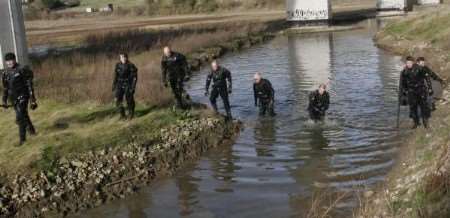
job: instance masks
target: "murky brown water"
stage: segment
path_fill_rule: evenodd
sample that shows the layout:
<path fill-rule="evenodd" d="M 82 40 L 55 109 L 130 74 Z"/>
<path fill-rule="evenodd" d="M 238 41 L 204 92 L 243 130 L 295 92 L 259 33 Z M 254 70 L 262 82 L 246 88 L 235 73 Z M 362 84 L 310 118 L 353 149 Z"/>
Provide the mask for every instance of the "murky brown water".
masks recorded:
<path fill-rule="evenodd" d="M 297 35 L 280 37 L 269 43 L 248 50 L 242 53 L 229 55 L 220 61 L 233 72 L 235 89 L 231 98 L 234 115 L 245 123 L 245 128 L 234 145 L 211 150 L 197 162 L 190 165 L 171 178 L 160 180 L 133 196 L 81 214 L 75 217 L 112 217 L 117 218 L 162 217 L 296 217 L 305 213 L 312 196 L 317 190 L 329 192 L 342 192 L 367 189 L 382 181 L 392 165 L 400 138 L 395 129 L 397 96 L 396 91 L 401 63 L 400 58 L 387 53 L 375 47 L 372 40 L 378 24 L 376 20 L 364 22 L 366 29 L 344 32 Z M 253 107 L 252 76 L 255 71 L 263 71 L 265 77 L 271 80 L 276 90 L 276 108 L 278 116 L 274 118 L 261 118 L 257 116 L 257 108 Z M 307 94 L 330 77 L 330 89 L 332 100 L 327 122 L 323 125 L 315 125 L 307 122 Z M 194 77 L 189 89 L 196 100 L 206 103 L 207 99 L 203 95 L 205 73 Z M 356 204 L 356 198 L 348 197 L 338 204 L 335 215 L 345 218 Z"/>

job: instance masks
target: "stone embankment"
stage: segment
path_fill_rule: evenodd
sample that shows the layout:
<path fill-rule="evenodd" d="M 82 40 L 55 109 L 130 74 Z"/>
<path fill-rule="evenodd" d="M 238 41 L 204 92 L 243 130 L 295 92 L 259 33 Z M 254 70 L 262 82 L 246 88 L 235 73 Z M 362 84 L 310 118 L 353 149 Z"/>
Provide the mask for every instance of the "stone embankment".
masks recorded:
<path fill-rule="evenodd" d="M 199 118 L 201 119 L 179 121 L 175 126 L 160 130 L 160 134 L 155 141 L 144 144 L 131 144 L 121 147 L 107 148 L 86 153 L 73 155 L 59 159 L 52 168 L 35 174 L 25 175 L 17 175 L 12 178 L 4 180 L 0 187 L 0 217 L 39 217 L 52 215 L 61 216 L 97 206 L 109 201 L 126 196 L 138 190 L 140 186 L 150 182 L 161 175 L 170 174 L 181 167 L 185 162 L 196 158 L 211 147 L 224 146 L 232 141 L 239 132 L 239 122 L 227 123 L 221 118 Z"/>

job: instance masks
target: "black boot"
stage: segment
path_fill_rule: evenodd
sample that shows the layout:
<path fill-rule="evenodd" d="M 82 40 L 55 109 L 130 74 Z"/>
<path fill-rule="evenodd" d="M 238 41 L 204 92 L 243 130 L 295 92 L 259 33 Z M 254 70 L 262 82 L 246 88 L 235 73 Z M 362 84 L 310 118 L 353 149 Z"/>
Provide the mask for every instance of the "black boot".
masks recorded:
<path fill-rule="evenodd" d="M 216 104 L 212 103 L 211 104 L 212 108 L 215 113 L 218 114 L 219 112 L 218 113 L 218 108 Z"/>
<path fill-rule="evenodd" d="M 121 107 L 119 107 L 120 118 L 121 120 L 126 119 L 126 116 L 125 109 L 122 105 Z"/>
<path fill-rule="evenodd" d="M 38 134 L 37 133 L 33 125 L 32 124 L 28 126 L 28 130 L 29 134 L 34 136 L 34 135 Z"/>
<path fill-rule="evenodd" d="M 25 125 L 24 127 L 19 126 L 19 135 L 20 139 L 19 142 L 19 146 L 23 145 L 26 141 L 26 129 Z"/>
<path fill-rule="evenodd" d="M 423 119 L 423 122 L 424 128 L 428 129 L 429 127 L 428 123 L 428 119 Z"/>
<path fill-rule="evenodd" d="M 130 120 L 134 119 L 134 110 L 129 110 L 128 119 Z"/>
<path fill-rule="evenodd" d="M 233 120 L 232 115 L 230 111 L 227 111 L 227 114 L 225 120 L 228 121 L 232 121 Z"/>

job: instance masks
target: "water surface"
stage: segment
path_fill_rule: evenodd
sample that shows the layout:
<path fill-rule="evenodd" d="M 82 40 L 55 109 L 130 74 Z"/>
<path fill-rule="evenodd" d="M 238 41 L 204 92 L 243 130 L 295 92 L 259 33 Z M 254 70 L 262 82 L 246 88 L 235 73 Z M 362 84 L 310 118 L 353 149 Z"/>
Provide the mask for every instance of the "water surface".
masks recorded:
<path fill-rule="evenodd" d="M 244 129 L 234 145 L 212 149 L 198 161 L 186 167 L 173 177 L 159 180 L 137 194 L 84 213 L 74 217 L 111 217 L 115 218 L 136 217 L 294 217 L 306 214 L 312 197 L 318 190 L 329 193 L 365 190 L 382 181 L 393 164 L 400 137 L 395 128 L 397 97 L 396 91 L 401 63 L 401 59 L 375 47 L 372 38 L 379 24 L 376 20 L 364 21 L 365 29 L 342 32 L 301 35 L 281 36 L 266 44 L 254 47 L 242 53 L 228 55 L 219 61 L 233 73 L 234 90 L 231 99 L 234 116 L 244 122 Z M 276 91 L 276 111 L 278 115 L 274 118 L 259 117 L 253 103 L 252 76 L 257 71 L 261 71 L 264 77 L 272 82 Z M 329 81 L 331 104 L 326 124 L 315 125 L 308 121 L 306 109 L 308 93 L 315 90 L 320 83 Z M 207 98 L 203 96 L 206 73 L 198 73 L 187 87 L 195 100 L 207 103 Z M 339 203 L 334 215 L 338 217 L 347 217 L 358 201 L 350 195 Z"/>

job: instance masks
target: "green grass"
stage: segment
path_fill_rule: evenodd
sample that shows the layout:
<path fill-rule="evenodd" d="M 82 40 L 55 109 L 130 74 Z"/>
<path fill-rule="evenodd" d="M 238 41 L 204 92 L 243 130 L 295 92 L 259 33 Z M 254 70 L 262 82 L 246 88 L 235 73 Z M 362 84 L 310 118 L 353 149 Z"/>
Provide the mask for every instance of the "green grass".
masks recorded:
<path fill-rule="evenodd" d="M 142 5 L 144 5 L 146 0 L 81 0 L 80 2 L 80 6 L 78 7 L 84 7 L 82 8 L 91 7 L 98 8 L 107 6 L 107 4 L 113 4 L 116 8 L 116 6 L 123 7 L 132 7 Z"/>
<path fill-rule="evenodd" d="M 447 41 L 450 36 L 450 11 L 448 10 L 431 11 L 425 15 L 423 15 L 407 18 L 400 21 L 396 21 L 389 23 L 383 31 L 391 35 L 409 40 L 423 42 L 439 46 L 449 47 L 450 43 Z"/>
<path fill-rule="evenodd" d="M 179 120 L 192 118 L 203 112 L 195 111 L 190 114 L 178 112 L 165 108 L 152 108 L 141 105 L 137 107 L 136 118 L 130 121 L 120 121 L 113 105 L 100 105 L 88 103 L 73 105 L 64 105 L 49 101 L 42 101 L 37 112 L 31 112 L 31 117 L 38 131 L 38 135 L 29 137 L 26 144 L 18 147 L 18 129 L 15 122 L 13 110 L 4 111 L 0 117 L 1 126 L 0 131 L 0 168 L 9 171 L 30 168 L 50 168 L 54 159 L 71 153 L 87 151 L 105 147 L 126 145 L 131 142 L 141 143 L 150 142 L 160 133 L 160 129 L 175 123 Z"/>

